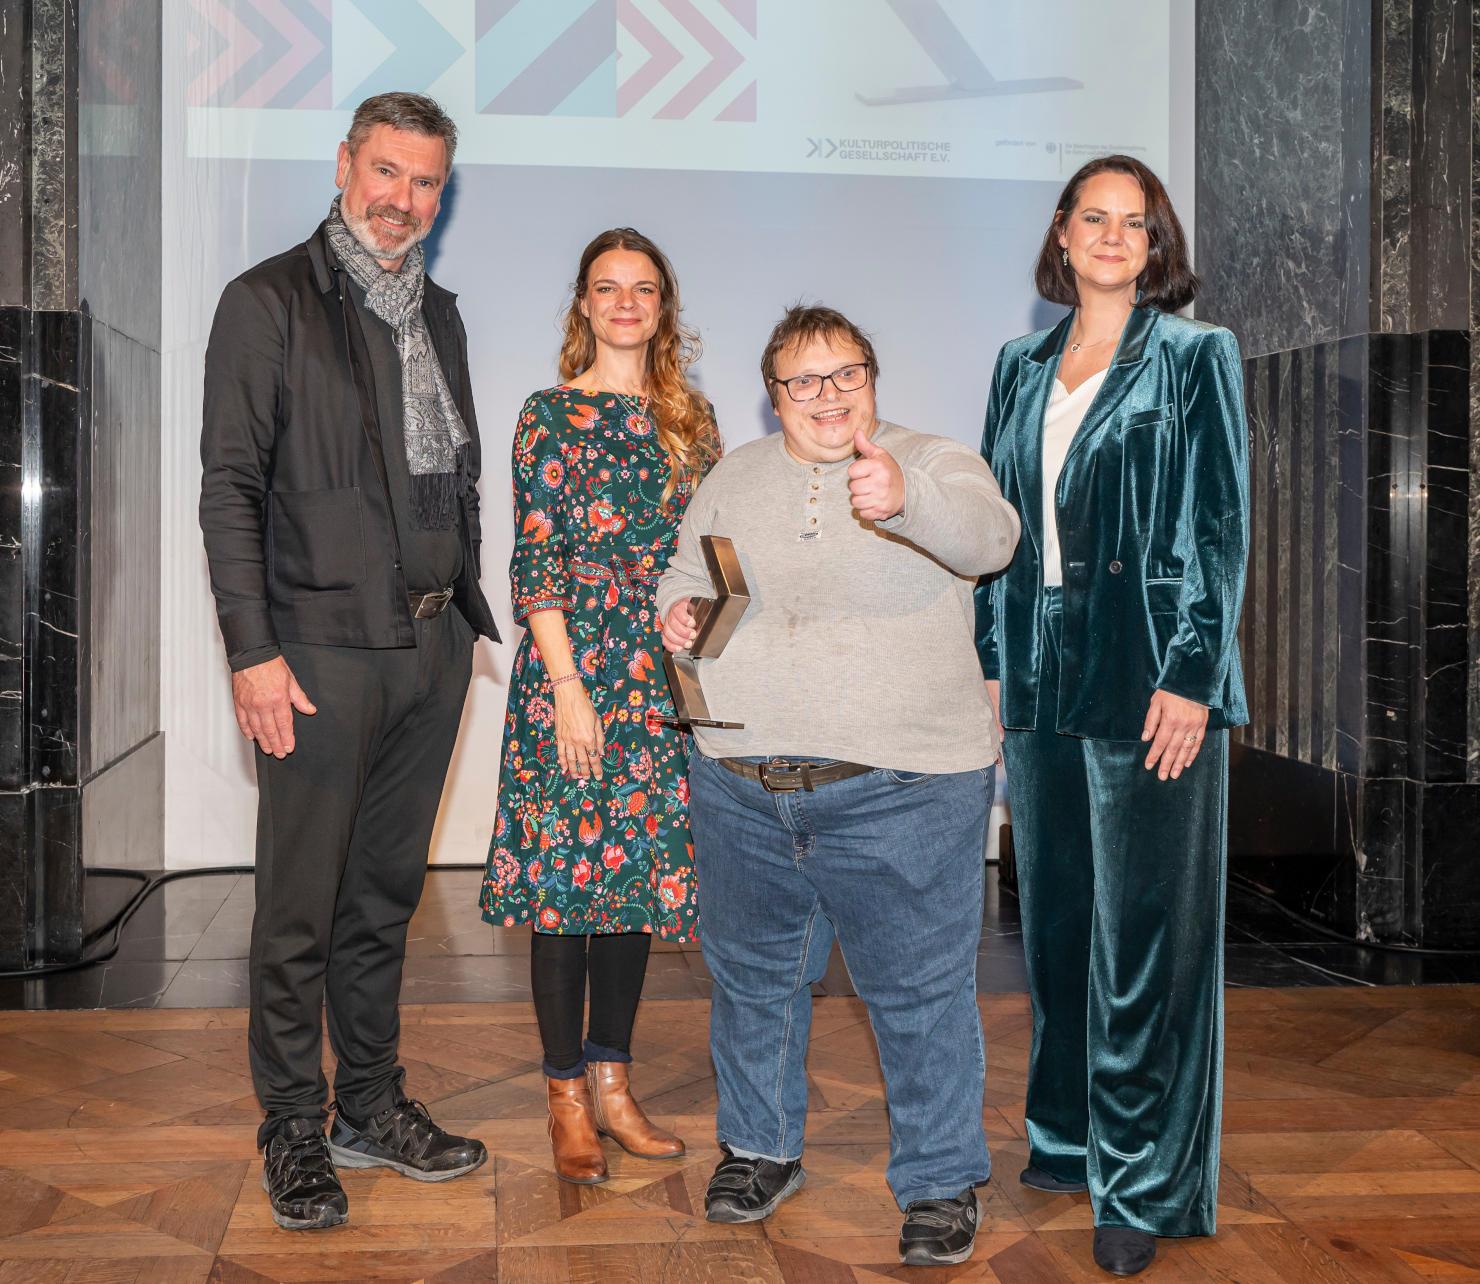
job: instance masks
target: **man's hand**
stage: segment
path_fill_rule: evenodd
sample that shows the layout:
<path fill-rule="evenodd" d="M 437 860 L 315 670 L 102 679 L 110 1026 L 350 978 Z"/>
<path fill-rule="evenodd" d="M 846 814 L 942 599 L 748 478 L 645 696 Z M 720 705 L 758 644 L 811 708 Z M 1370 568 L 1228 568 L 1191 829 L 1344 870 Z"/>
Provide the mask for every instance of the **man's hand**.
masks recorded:
<path fill-rule="evenodd" d="M 316 713 L 316 708 L 296 680 L 284 658 L 279 656 L 232 674 L 232 690 L 237 722 L 244 737 L 257 743 L 264 751 L 281 760 L 295 749 L 293 710 L 309 716 Z"/>
<path fill-rule="evenodd" d="M 905 482 L 902 470 L 889 452 L 875 443 L 860 428 L 854 434 L 854 447 L 859 457 L 848 469 L 850 496 L 854 508 L 863 520 L 877 522 L 892 518 L 903 509 L 905 501 Z"/>
<path fill-rule="evenodd" d="M 1204 738 L 1209 711 L 1207 706 L 1159 689 L 1153 693 L 1141 739 L 1153 742 L 1144 766 L 1148 771 L 1159 765 L 1159 780 L 1176 779 L 1197 757 Z"/>
<path fill-rule="evenodd" d="M 684 598 L 675 603 L 663 621 L 662 640 L 665 647 L 669 652 L 676 653 L 687 649 L 697 636 L 697 630 L 694 620 L 691 598 Z"/>

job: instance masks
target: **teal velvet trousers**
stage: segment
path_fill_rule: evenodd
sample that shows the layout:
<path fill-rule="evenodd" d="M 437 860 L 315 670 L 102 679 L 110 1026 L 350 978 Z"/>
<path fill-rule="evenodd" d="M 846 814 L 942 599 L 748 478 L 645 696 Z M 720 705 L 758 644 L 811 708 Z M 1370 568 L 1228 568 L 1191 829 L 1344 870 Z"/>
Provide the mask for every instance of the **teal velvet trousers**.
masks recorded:
<path fill-rule="evenodd" d="M 1045 591 L 1038 727 L 1006 732 L 1004 745 L 1034 1028 L 1025 1105 L 1031 1164 L 1063 1180 L 1088 1182 L 1097 1225 L 1130 1227 L 1161 1236 L 1206 1235 L 1215 1230 L 1221 1116 L 1223 951 L 1228 733 L 1208 732 L 1198 760 L 1176 780 L 1161 781 L 1143 766 L 1148 747 L 1138 741 L 1090 740 L 1055 732 L 1062 616 L 1058 589 Z"/>

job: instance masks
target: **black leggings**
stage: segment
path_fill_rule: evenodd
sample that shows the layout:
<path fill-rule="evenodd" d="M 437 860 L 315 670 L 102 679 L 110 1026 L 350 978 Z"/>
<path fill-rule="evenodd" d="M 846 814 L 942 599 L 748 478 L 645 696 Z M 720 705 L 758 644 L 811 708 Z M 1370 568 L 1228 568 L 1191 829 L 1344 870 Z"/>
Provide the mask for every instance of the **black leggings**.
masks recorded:
<path fill-rule="evenodd" d="M 590 984 L 589 1042 L 604 1054 L 603 1059 L 628 1060 L 636 1011 L 641 995 L 651 940 L 649 933 L 563 935 L 534 932 L 531 944 L 531 988 L 544 1051 L 545 1073 L 556 1078 L 574 1077 L 569 1073 L 581 1066 L 586 1056 L 582 1038 L 582 1020 L 588 973 Z"/>

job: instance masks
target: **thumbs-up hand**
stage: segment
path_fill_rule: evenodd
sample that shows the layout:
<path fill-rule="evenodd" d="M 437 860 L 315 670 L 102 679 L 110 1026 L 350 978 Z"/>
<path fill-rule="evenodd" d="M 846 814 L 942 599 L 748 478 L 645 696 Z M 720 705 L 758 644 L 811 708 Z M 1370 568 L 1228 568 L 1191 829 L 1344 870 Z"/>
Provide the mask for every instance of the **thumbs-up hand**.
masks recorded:
<path fill-rule="evenodd" d="M 878 522 L 887 520 L 901 511 L 905 501 L 905 482 L 902 470 L 891 454 L 868 437 L 861 428 L 854 433 L 854 448 L 859 457 L 848 469 L 850 496 L 854 508 L 863 520 Z"/>

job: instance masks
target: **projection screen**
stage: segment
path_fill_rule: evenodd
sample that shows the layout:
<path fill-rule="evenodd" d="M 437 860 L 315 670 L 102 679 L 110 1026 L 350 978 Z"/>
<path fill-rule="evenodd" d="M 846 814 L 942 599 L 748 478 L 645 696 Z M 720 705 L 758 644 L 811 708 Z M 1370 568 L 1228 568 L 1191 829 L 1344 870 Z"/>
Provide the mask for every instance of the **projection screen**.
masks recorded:
<path fill-rule="evenodd" d="M 203 345 L 221 286 L 248 266 L 309 236 L 332 200 L 333 156 L 357 101 L 390 88 L 430 92 L 455 116 L 462 132 L 456 172 L 429 248 L 431 275 L 457 293 L 469 336 L 484 454 L 484 585 L 509 642 L 481 648 L 433 853 L 435 861 L 482 861 L 491 825 L 512 627 L 508 605 L 510 427 L 525 395 L 554 382 L 559 321 L 582 245 L 607 226 L 633 225 L 654 238 L 676 264 L 688 320 L 705 341 L 694 379 L 714 403 L 730 446 L 775 429 L 757 370 L 766 333 L 787 304 L 805 298 L 839 307 L 873 334 L 881 358 L 880 413 L 907 426 L 977 442 L 993 358 L 1003 340 L 1057 319 L 1031 292 L 1030 267 L 1063 180 L 1087 158 L 1114 150 L 1138 156 L 1163 175 L 1184 218 L 1191 220 L 1191 7 L 1187 0 L 1135 0 L 1115 7 L 1083 0 L 263 0 L 172 0 L 165 6 L 163 538 L 163 721 L 166 737 L 166 862 L 172 866 L 251 862 L 255 797 L 250 754 L 234 723 L 196 520 Z"/>

